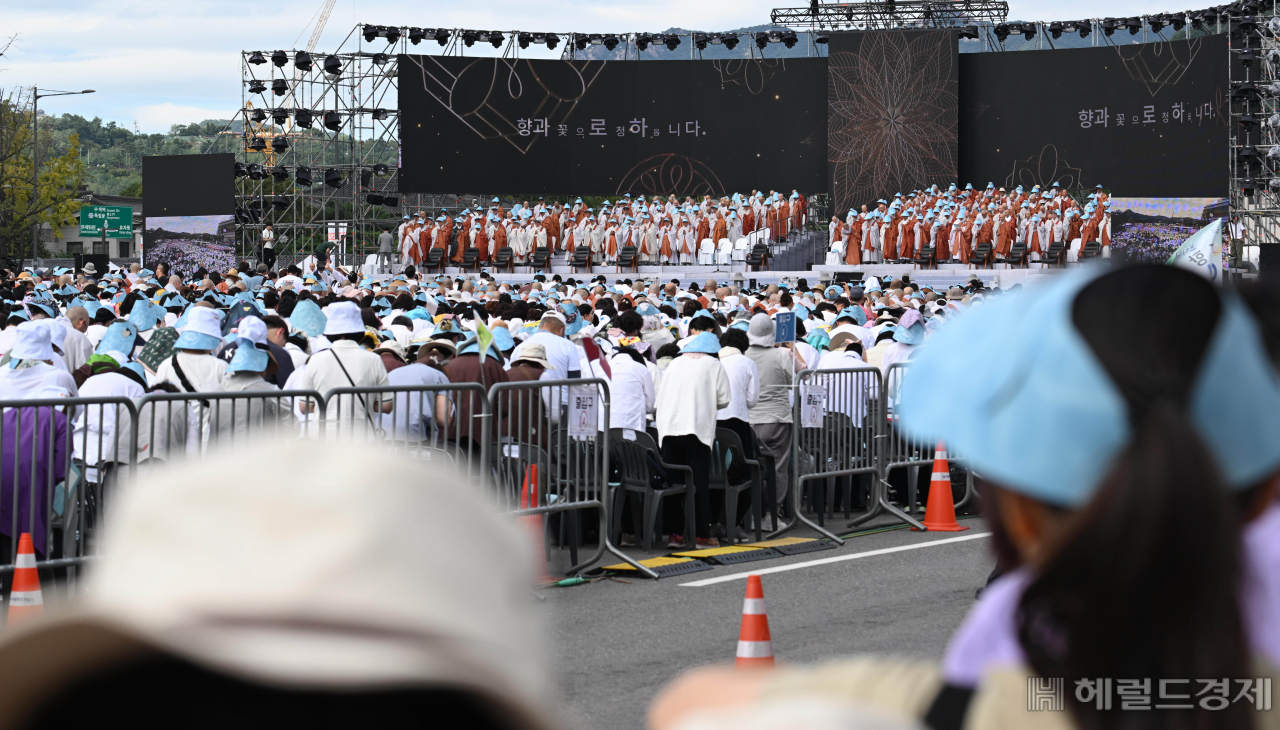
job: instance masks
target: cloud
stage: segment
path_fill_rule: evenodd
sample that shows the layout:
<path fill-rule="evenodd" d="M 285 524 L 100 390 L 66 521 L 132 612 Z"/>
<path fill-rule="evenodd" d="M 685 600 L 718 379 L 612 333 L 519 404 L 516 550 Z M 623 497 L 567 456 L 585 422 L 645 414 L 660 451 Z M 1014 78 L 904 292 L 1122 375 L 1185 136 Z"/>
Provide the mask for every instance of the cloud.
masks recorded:
<path fill-rule="evenodd" d="M 176 124 L 188 124 L 209 119 L 230 119 L 235 107 L 228 109 L 213 109 L 191 106 L 183 106 L 167 102 L 137 107 L 133 109 L 133 118 L 141 129 L 167 132 L 170 126 Z"/>

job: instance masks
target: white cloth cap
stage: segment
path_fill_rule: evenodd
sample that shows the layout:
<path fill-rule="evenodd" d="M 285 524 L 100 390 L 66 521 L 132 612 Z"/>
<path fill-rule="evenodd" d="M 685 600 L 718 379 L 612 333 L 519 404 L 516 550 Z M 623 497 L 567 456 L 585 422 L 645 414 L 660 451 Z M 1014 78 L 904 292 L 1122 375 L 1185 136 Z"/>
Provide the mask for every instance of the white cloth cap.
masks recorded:
<path fill-rule="evenodd" d="M 755 346 L 764 346 L 769 347 L 775 345 L 775 325 L 771 317 L 764 313 L 757 313 L 751 318 L 748 333 L 749 344 Z"/>
<path fill-rule="evenodd" d="M 217 311 L 211 308 L 200 306 L 193 306 L 189 312 L 186 324 L 179 329 L 180 333 L 192 332 L 222 339 L 221 318 Z"/>
<path fill-rule="evenodd" d="M 353 302 L 336 302 L 325 308 L 327 320 L 323 334 L 327 336 L 359 333 L 364 332 L 365 328 L 361 315 L 360 306 Z"/>
<path fill-rule="evenodd" d="M 264 322 L 259 318 L 255 316 L 247 316 L 238 323 L 236 330 L 237 337 L 251 341 L 253 344 L 265 347 L 267 346 L 267 329 Z"/>
<path fill-rule="evenodd" d="M 25 359 L 44 360 L 52 360 L 54 355 L 51 344 L 51 330 L 42 322 L 24 322 L 18 326 L 15 343 L 9 354 L 14 362 Z"/>

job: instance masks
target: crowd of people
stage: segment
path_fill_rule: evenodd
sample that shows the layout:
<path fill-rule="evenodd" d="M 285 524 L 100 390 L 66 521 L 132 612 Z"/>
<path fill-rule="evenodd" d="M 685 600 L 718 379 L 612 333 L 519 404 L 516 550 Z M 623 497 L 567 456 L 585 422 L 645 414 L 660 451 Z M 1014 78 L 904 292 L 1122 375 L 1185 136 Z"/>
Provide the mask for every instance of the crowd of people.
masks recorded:
<path fill-rule="evenodd" d="M 487 388 L 506 381 L 600 377 L 611 383 L 610 427 L 650 431 L 671 463 L 691 465 L 699 493 L 695 536 L 671 528 L 661 536 L 670 545 L 744 539 L 743 515 L 714 516 L 706 497 L 711 444 L 717 427 L 737 431 L 750 454 L 759 445 L 778 455 L 776 500 L 783 501 L 788 491 L 792 377 L 797 370 L 867 364 L 884 368 L 907 359 L 931 329 L 989 293 L 977 279 L 968 286 L 936 291 L 901 279 L 825 286 L 770 285 L 748 290 L 729 282 L 544 278 L 522 285 L 499 281 L 487 274 L 458 278 L 423 276 L 411 266 L 400 276 L 374 281 L 326 263 L 318 275 L 300 269 L 196 272 L 189 275 L 137 268 L 101 275 L 60 269 L 12 274 L 1 291 L 6 327 L 0 334 L 0 399 L 112 395 L 138 398 L 150 392 L 200 393 L 308 390 L 326 393 L 336 388 L 479 383 Z M 463 442 L 474 438 L 466 403 L 419 403 L 373 396 L 364 402 L 385 438 Z M 162 448 L 198 450 L 201 428 L 196 411 L 164 418 L 165 443 L 151 431 L 137 446 L 137 459 L 163 458 Z M 244 409 L 227 423 L 214 416 L 214 434 L 243 427 L 245 418 L 314 418 L 314 407 L 296 399 L 274 405 L 269 398 Z M 795 341 L 775 342 L 775 316 L 795 312 Z M 482 363 L 477 335 L 482 329 L 493 337 Z M 96 432 L 106 427 L 82 416 L 72 427 Z M 666 526 L 686 524 L 675 507 Z"/>
<path fill-rule="evenodd" d="M 807 221 L 807 199 L 794 189 L 789 196 L 777 191 L 754 191 L 747 195 L 737 193 L 714 200 L 708 195 L 698 202 L 693 197 L 626 195 L 615 201 L 603 200 L 598 210 L 579 198 L 572 203 L 542 198 L 516 203 L 508 211 L 497 197 L 486 206 L 478 199 L 455 215 L 443 210 L 434 220 L 422 211 L 406 216 L 398 227 L 384 229 L 379 240 L 379 254 L 389 259 L 395 255 L 403 265 L 420 266 L 432 249 L 441 249 L 448 260 L 461 264 L 468 250 L 474 248 L 480 263 L 491 261 L 502 248 L 510 248 L 516 263 L 525 263 L 537 249 L 572 254 L 577 248 L 589 247 L 594 263 L 612 263 L 623 246 L 634 246 L 642 262 L 653 264 L 693 264 L 700 254 L 734 245 L 760 231 L 768 231 L 771 240 L 783 240 L 792 230 L 802 230 Z"/>
<path fill-rule="evenodd" d="M 1038 184 L 1027 191 L 1021 184 L 1011 192 L 990 182 L 984 191 L 967 184 L 962 191 L 953 183 L 945 191 L 937 185 L 905 195 L 897 192 L 892 201 L 882 199 L 841 216 L 834 214 L 829 225 L 830 252 L 827 263 L 853 265 L 880 263 L 915 262 L 923 251 L 932 249 L 934 262 L 970 264 L 979 245 L 989 244 L 993 262 L 1012 262 L 1014 243 L 1025 243 L 1026 262 L 1047 261 L 1050 247 L 1057 244 L 1063 248 L 1063 261 L 1076 262 L 1083 247 L 1094 241 L 1100 242 L 1103 256 L 1110 254 L 1110 197 L 1099 184 L 1083 206 L 1068 191 L 1055 183 L 1043 191 Z"/>

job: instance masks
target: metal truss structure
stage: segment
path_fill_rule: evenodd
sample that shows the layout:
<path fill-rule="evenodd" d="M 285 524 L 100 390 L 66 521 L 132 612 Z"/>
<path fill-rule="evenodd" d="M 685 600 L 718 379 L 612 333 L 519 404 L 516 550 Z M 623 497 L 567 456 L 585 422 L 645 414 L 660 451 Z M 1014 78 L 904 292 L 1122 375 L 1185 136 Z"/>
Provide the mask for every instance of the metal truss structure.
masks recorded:
<path fill-rule="evenodd" d="M 1230 162 L 1229 213 L 1231 220 L 1243 225 L 1243 240 L 1248 246 L 1280 244 L 1280 19 L 1274 19 L 1275 3 L 1271 3 L 1271 22 L 1257 16 L 1236 15 L 1230 19 L 1229 50 L 1229 71 L 1230 89 L 1228 129 L 1231 149 Z M 1257 251 L 1233 251 L 1234 255 L 1256 260 Z"/>
<path fill-rule="evenodd" d="M 808 28 L 814 30 L 867 30 L 958 27 L 992 25 L 1004 22 L 1008 15 L 1008 3 L 1003 0 L 883 0 L 879 2 L 847 3 L 831 3 L 812 0 L 808 7 L 773 9 L 770 20 L 776 25 Z"/>

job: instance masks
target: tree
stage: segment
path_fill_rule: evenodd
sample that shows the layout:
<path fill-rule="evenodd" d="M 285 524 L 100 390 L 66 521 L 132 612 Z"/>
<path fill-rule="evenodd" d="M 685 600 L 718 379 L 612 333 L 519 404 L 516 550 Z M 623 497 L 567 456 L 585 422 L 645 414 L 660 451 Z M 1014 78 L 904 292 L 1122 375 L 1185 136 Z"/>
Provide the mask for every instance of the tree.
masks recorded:
<path fill-rule="evenodd" d="M 120 195 L 126 197 L 142 197 L 143 193 L 143 186 L 141 180 L 132 182 L 121 191 Z"/>
<path fill-rule="evenodd" d="M 84 166 L 80 156 L 79 134 L 74 133 L 64 136 L 55 134 L 50 119 L 39 120 L 38 135 L 40 169 L 38 190 L 32 195 L 32 127 L 30 95 L 20 90 L 6 94 L 0 90 L 0 254 L 17 257 L 29 254 L 33 225 L 50 224 L 56 236 L 61 236 L 61 227 L 70 223 L 81 206 L 76 194 L 85 178 Z"/>

